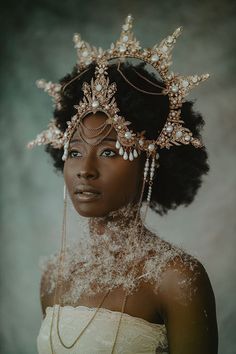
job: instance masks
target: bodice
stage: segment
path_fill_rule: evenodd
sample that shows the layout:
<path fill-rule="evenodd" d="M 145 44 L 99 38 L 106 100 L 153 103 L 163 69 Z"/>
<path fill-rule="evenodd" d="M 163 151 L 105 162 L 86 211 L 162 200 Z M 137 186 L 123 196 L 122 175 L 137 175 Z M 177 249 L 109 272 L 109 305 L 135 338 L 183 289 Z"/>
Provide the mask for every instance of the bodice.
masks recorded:
<path fill-rule="evenodd" d="M 118 326 L 121 313 L 117 311 L 112 311 L 104 308 L 100 308 L 92 321 L 83 333 L 74 347 L 68 350 L 63 347 L 59 339 L 57 329 L 57 320 L 59 305 L 54 305 L 55 316 L 52 329 L 52 341 L 55 354 L 62 354 L 66 353 L 75 354 L 111 354 Z M 141 318 L 136 317 L 123 313 L 121 320 L 115 347 L 113 354 L 167 354 L 168 350 L 167 335 L 165 325 L 151 323 Z M 63 342 L 67 345 L 70 345 L 87 325 L 97 308 L 92 307 L 80 306 L 75 307 L 69 306 L 63 306 L 60 311 L 59 332 Z M 42 323 L 37 340 L 38 354 L 51 354 L 50 337 L 50 329 L 52 321 L 53 307 L 47 307 L 46 311 L 46 315 Z"/>

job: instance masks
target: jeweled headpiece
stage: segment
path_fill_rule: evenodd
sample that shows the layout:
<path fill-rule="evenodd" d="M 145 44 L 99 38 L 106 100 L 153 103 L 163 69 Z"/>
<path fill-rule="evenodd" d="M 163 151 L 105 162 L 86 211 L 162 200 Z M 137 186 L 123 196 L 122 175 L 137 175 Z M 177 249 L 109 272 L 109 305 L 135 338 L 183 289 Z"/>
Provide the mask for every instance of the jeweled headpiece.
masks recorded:
<path fill-rule="evenodd" d="M 131 161 L 139 155 L 141 151 L 146 151 L 149 156 L 155 156 L 158 148 L 169 148 L 174 145 L 187 144 L 191 144 L 197 148 L 203 146 L 200 140 L 192 136 L 192 132 L 182 124 L 185 124 L 181 119 L 181 108 L 185 98 L 189 93 L 191 89 L 209 77 L 209 74 L 188 76 L 182 76 L 168 71 L 171 64 L 172 49 L 183 28 L 177 28 L 173 34 L 162 41 L 159 45 L 155 44 L 151 49 L 146 48 L 142 49 L 132 32 L 132 17 L 129 15 L 126 19 L 125 23 L 122 27 L 121 37 L 114 43 L 112 43 L 110 49 L 105 50 L 91 46 L 80 38 L 79 34 L 74 34 L 74 41 L 78 58 L 77 63 L 78 73 L 82 73 L 92 62 L 96 62 L 95 76 L 90 83 L 84 82 L 82 88 L 84 95 L 82 100 L 75 106 L 77 113 L 67 122 L 68 128 L 63 133 L 56 125 L 55 119 L 51 121 L 47 130 L 38 135 L 35 140 L 31 141 L 28 145 L 29 149 L 35 145 L 50 144 L 55 148 L 64 148 L 63 161 L 67 158 L 69 142 L 78 124 L 82 124 L 83 119 L 88 113 L 104 112 L 107 116 L 106 122 L 100 127 L 100 131 L 104 131 L 104 127 L 109 125 L 115 129 L 117 133 L 117 138 L 116 147 L 125 160 L 129 159 Z M 115 82 L 110 83 L 107 71 L 110 59 L 134 58 L 139 59 L 151 65 L 159 74 L 163 82 L 163 87 L 162 92 L 157 94 L 168 95 L 170 107 L 169 114 L 162 130 L 156 140 L 148 140 L 143 133 L 138 133 L 134 132 L 128 128 L 130 122 L 120 115 L 114 96 L 117 89 Z M 39 88 L 43 88 L 52 98 L 57 109 L 61 109 L 61 95 L 65 86 L 39 80 L 37 84 Z"/>

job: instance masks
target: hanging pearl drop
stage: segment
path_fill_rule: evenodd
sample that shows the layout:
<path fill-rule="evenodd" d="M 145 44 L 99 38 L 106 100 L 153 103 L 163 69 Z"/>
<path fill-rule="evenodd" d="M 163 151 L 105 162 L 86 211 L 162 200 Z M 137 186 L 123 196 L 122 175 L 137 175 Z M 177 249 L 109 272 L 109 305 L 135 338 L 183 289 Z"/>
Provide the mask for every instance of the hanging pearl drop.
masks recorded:
<path fill-rule="evenodd" d="M 133 161 L 134 158 L 132 152 L 130 152 L 129 155 L 129 160 L 132 161 Z"/>
<path fill-rule="evenodd" d="M 119 141 L 117 139 L 116 143 L 116 147 L 118 150 L 121 146 Z"/>
<path fill-rule="evenodd" d="M 125 152 L 123 156 L 124 160 L 127 160 L 128 159 L 128 155 L 126 151 Z"/>
<path fill-rule="evenodd" d="M 135 159 L 136 158 L 138 157 L 138 154 L 135 148 L 133 151 L 133 155 Z"/>
<path fill-rule="evenodd" d="M 122 156 L 124 152 L 123 147 L 122 149 L 122 145 L 119 150 L 119 155 L 121 155 Z"/>

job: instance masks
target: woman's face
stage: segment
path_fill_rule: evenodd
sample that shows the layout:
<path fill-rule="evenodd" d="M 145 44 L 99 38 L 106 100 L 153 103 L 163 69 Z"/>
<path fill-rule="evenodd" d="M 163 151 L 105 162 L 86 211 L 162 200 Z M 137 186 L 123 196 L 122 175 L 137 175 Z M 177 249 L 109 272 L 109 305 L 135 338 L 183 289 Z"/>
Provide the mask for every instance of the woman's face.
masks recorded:
<path fill-rule="evenodd" d="M 103 216 L 107 215 L 110 211 L 114 211 L 127 204 L 134 201 L 138 201 L 141 190 L 143 164 L 140 156 L 132 161 L 125 160 L 119 154 L 115 146 L 117 133 L 114 129 L 97 145 L 92 146 L 87 143 L 94 144 L 101 139 L 101 135 L 94 137 L 97 131 L 86 130 L 86 143 L 79 138 L 79 132 L 82 126 L 79 126 L 70 140 L 69 151 L 68 157 L 64 165 L 64 177 L 67 188 L 73 204 L 76 210 L 80 215 L 88 217 Z M 103 113 L 99 112 L 95 114 L 90 114 L 83 119 L 83 123 L 88 129 L 93 129 L 101 125 L 107 118 Z"/>

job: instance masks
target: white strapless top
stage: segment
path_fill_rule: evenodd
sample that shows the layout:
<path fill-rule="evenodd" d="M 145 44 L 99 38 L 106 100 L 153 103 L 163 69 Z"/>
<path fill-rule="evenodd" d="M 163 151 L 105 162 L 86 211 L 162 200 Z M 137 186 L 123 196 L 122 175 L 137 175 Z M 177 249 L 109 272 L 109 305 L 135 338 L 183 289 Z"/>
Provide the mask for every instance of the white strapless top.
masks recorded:
<path fill-rule="evenodd" d="M 112 349 L 116 334 L 121 313 L 117 311 L 112 311 L 104 308 L 100 308 L 92 321 L 81 336 L 73 348 L 67 349 L 62 346 L 57 335 L 57 323 L 58 305 L 55 305 L 55 315 L 52 331 L 52 338 L 54 353 L 57 354 L 111 354 Z M 166 329 L 164 325 L 151 323 L 143 319 L 139 318 L 123 313 L 114 351 L 114 354 L 168 354 L 168 346 Z M 67 345 L 72 344 L 87 324 L 97 309 L 84 306 L 79 306 L 75 307 L 69 306 L 63 306 L 60 311 L 60 316 L 59 331 L 63 342 Z M 38 354 L 52 354 L 50 343 L 50 329 L 53 311 L 53 307 L 47 307 L 46 311 L 46 315 L 42 323 L 37 340 Z"/>

